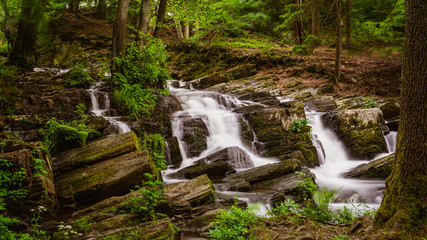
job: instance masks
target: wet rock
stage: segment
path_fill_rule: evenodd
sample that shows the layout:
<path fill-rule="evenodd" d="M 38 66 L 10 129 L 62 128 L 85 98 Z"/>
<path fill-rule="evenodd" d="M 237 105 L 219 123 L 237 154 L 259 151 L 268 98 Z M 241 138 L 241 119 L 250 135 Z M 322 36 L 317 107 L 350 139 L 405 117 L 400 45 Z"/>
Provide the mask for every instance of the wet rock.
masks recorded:
<path fill-rule="evenodd" d="M 260 182 L 277 178 L 284 175 L 301 169 L 301 162 L 296 159 L 288 159 L 288 160 L 273 164 L 269 164 L 254 168 L 244 171 L 230 175 L 223 179 L 223 181 L 228 182 L 232 180 L 238 179 L 242 179 L 250 183 L 250 184 L 254 184 Z"/>
<path fill-rule="evenodd" d="M 201 118 L 192 118 L 183 121 L 183 140 L 186 144 L 185 148 L 186 148 L 187 157 L 195 157 L 200 155 L 200 153 L 207 149 L 207 137 L 209 136 L 209 132 L 205 123 Z"/>
<path fill-rule="evenodd" d="M 392 163 L 394 159 L 394 154 L 392 154 L 365 164 L 362 164 L 351 170 L 347 173 L 346 172 L 345 177 L 352 178 L 379 178 L 383 179 L 387 178 L 390 174 L 392 169 Z"/>
<path fill-rule="evenodd" d="M 177 168 L 181 165 L 183 158 L 182 160 L 182 155 L 180 150 L 179 143 L 177 137 L 172 137 L 166 140 L 167 147 L 167 151 L 168 157 L 167 155 L 168 164 L 172 165 L 172 168 Z"/>
<path fill-rule="evenodd" d="M 183 182 L 171 184 L 164 187 L 165 195 L 177 201 L 186 201 L 190 203 L 192 208 L 193 207 L 209 204 L 213 204 L 215 201 L 215 196 L 213 187 L 211 182 L 207 175 L 202 175 L 198 177 L 191 180 L 187 182 Z"/>
<path fill-rule="evenodd" d="M 228 147 L 220 150 L 207 156 L 199 161 L 203 161 L 208 163 L 222 161 L 226 162 L 231 165 L 234 169 L 246 168 L 250 168 L 254 167 L 254 165 L 250 157 L 247 152 L 236 146 L 232 146 L 234 147 Z"/>
<path fill-rule="evenodd" d="M 375 99 L 370 98 L 370 97 L 357 96 L 352 95 L 354 96 L 350 96 L 339 98 L 335 100 L 338 107 L 338 109 L 367 109 L 375 107 L 377 106 Z"/>
<path fill-rule="evenodd" d="M 211 178 L 219 178 L 224 177 L 227 173 L 234 172 L 235 172 L 231 165 L 226 162 L 222 161 L 213 162 L 211 163 L 207 163 L 203 161 L 201 161 L 191 166 L 184 168 L 173 174 L 170 174 L 169 177 L 176 178 L 183 178 L 192 179 L 201 175 L 205 174 L 209 176 Z"/>
<path fill-rule="evenodd" d="M 58 197 L 63 203 L 75 202 L 80 203 L 95 202 L 110 196 L 126 194 L 132 188 L 143 180 L 145 172 L 154 175 L 158 175 L 154 168 L 154 164 L 149 155 L 148 151 L 135 151 L 126 154 L 117 156 L 114 158 L 99 162 L 89 166 L 76 169 L 59 175 L 55 180 Z"/>
<path fill-rule="evenodd" d="M 203 89 L 221 83 L 228 82 L 228 81 L 240 79 L 254 75 L 256 71 L 255 65 L 251 64 L 244 64 L 242 65 L 236 66 L 236 67 L 223 72 L 220 72 L 209 75 L 192 81 L 193 86 L 195 86 L 200 89 Z"/>
<path fill-rule="evenodd" d="M 209 211 L 198 217 L 197 217 L 186 223 L 180 228 L 181 231 L 196 232 L 203 235 L 209 228 L 212 224 L 219 212 L 218 210 L 211 210 L 213 211 Z"/>
<path fill-rule="evenodd" d="M 386 102 L 385 104 L 381 104 L 379 107 L 380 109 L 383 113 L 384 119 L 388 120 L 391 119 L 398 118 L 400 113 L 400 105 L 394 101 L 391 100 L 391 101 Z"/>
<path fill-rule="evenodd" d="M 311 109 L 313 109 L 313 108 L 321 112 L 326 112 L 334 110 L 337 108 L 336 102 L 332 96 L 317 96 L 305 102 L 305 105 Z"/>
<path fill-rule="evenodd" d="M 88 143 L 86 146 L 79 148 L 60 153 L 55 158 L 53 163 L 53 167 L 55 171 L 64 172 L 68 171 L 72 169 L 89 165 L 105 160 L 107 160 L 127 153 L 136 151 L 141 149 L 140 144 L 139 146 L 137 135 L 133 132 L 127 132 L 127 133 L 106 137 L 105 138 Z"/>
<path fill-rule="evenodd" d="M 387 147 L 385 139 L 383 135 L 383 130 L 384 128 L 388 130 L 386 126 L 380 109 L 376 108 L 370 109 L 362 109 L 340 110 L 328 113 L 322 116 L 322 120 L 324 124 L 332 129 L 344 143 L 351 156 L 355 158 L 362 159 L 366 158 L 371 159 L 376 155 L 380 153 L 387 152 Z"/>
<path fill-rule="evenodd" d="M 233 179 L 235 180 L 231 180 L 226 183 L 224 189 L 226 191 L 234 191 L 247 192 L 251 192 L 251 185 L 246 181 L 242 179 Z"/>

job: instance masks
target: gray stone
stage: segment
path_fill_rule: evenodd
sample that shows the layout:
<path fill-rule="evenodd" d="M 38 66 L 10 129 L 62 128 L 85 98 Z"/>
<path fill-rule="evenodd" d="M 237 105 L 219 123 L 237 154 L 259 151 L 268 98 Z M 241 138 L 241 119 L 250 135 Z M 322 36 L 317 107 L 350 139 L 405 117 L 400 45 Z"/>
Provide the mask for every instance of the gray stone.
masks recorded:
<path fill-rule="evenodd" d="M 383 179 L 387 178 L 390 174 L 392 169 L 392 163 L 394 159 L 394 154 L 392 154 L 365 164 L 362 164 L 351 170 L 347 173 L 346 172 L 345 177 L 352 178 L 379 178 Z"/>

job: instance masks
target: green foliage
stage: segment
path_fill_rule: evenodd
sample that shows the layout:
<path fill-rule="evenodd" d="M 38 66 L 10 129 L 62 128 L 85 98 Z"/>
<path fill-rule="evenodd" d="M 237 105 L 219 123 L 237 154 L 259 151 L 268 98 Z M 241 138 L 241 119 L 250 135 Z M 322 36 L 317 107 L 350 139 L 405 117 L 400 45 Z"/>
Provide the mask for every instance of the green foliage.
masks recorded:
<path fill-rule="evenodd" d="M 305 180 L 300 182 L 296 187 L 295 190 L 295 195 L 299 196 L 301 199 L 306 200 L 311 199 L 313 195 L 316 191 L 318 188 L 318 186 L 314 183 L 313 179 L 309 178 Z M 301 173 L 304 177 L 306 175 L 302 173 Z"/>
<path fill-rule="evenodd" d="M 366 109 L 373 108 L 377 106 L 376 102 L 374 101 L 373 100 L 371 97 L 365 97 L 364 100 L 365 107 Z"/>
<path fill-rule="evenodd" d="M 304 127 L 308 125 L 308 121 L 310 121 L 306 118 L 301 118 L 303 119 L 298 119 L 294 121 L 294 122 L 290 124 L 289 131 L 293 133 L 299 133 L 301 131 L 302 127 Z"/>
<path fill-rule="evenodd" d="M 16 169 L 16 165 L 12 163 L 5 159 L 0 159 L 0 199 L 15 200 L 23 199 L 28 195 L 28 191 L 22 189 L 24 181 L 26 180 L 26 172 L 24 168 Z"/>
<path fill-rule="evenodd" d="M 274 216 L 278 216 L 289 213 L 294 213 L 298 215 L 300 214 L 301 210 L 300 211 L 301 206 L 297 203 L 294 201 L 290 199 L 286 199 L 286 200 L 280 203 L 280 204 L 273 208 L 269 210 L 268 215 Z"/>
<path fill-rule="evenodd" d="M 251 224 L 256 223 L 260 218 L 257 214 L 247 209 L 242 209 L 237 207 L 233 205 L 229 210 L 218 210 L 220 211 L 214 222 L 213 226 L 211 228 L 208 233 L 208 236 L 213 239 L 217 239 L 220 240 L 224 239 L 237 240 L 241 240 L 248 239 L 249 228 Z"/>
<path fill-rule="evenodd" d="M 15 76 L 17 73 L 17 67 L 15 66 L 9 66 L 1 64 L 0 65 L 0 76 Z"/>
<path fill-rule="evenodd" d="M 65 225 L 64 222 L 59 222 L 61 223 L 57 226 L 57 230 L 53 235 L 53 239 L 62 239 L 60 240 L 67 239 L 75 239 L 80 237 L 84 235 L 83 234 L 78 232 L 78 230 L 72 228 L 74 227 L 70 225 Z M 84 217 L 74 222 L 78 222 L 79 225 L 81 220 L 82 219 L 87 219 L 85 218 Z"/>
<path fill-rule="evenodd" d="M 81 103 L 77 105 L 76 106 L 76 110 L 74 112 L 78 114 L 79 114 L 79 115 L 85 123 L 86 120 L 87 122 L 88 116 L 86 113 L 86 105 L 82 103 Z"/>
<path fill-rule="evenodd" d="M 87 126 L 83 123 L 75 120 L 71 122 L 66 122 L 62 120 L 57 120 L 55 117 L 46 122 L 46 128 L 43 130 L 41 130 L 42 135 L 45 137 L 44 144 L 49 150 L 54 151 L 58 150 L 57 148 L 63 145 L 68 145 L 68 147 L 81 147 L 85 145 L 87 139 L 91 134 L 95 134 L 100 135 L 100 133 L 94 130 Z"/>
<path fill-rule="evenodd" d="M 87 88 L 87 87 L 93 79 L 89 76 L 89 74 L 85 72 L 82 65 L 78 64 L 77 64 L 68 72 L 68 76 L 65 80 L 66 83 L 71 87 L 78 87 Z"/>
<path fill-rule="evenodd" d="M 113 73 L 112 84 L 115 90 L 113 95 L 116 102 L 122 104 L 126 107 L 130 114 L 136 117 L 143 116 L 150 116 L 151 112 L 154 108 L 157 100 L 157 93 L 168 94 L 165 90 L 166 85 L 166 81 L 169 77 L 166 65 L 167 56 L 165 47 L 159 39 L 148 37 L 143 49 L 139 50 L 138 44 L 134 43 L 128 48 L 125 56 L 121 58 L 116 58 L 115 63 L 118 70 Z"/>
<path fill-rule="evenodd" d="M 313 50 L 321 45 L 321 40 L 320 38 L 315 36 L 316 35 L 309 34 L 304 40 L 303 44 L 301 45 L 295 45 L 292 49 L 292 53 L 295 54 L 309 55 L 313 53 Z"/>
<path fill-rule="evenodd" d="M 137 190 L 136 191 L 140 195 L 132 196 L 128 204 L 128 208 L 130 212 L 134 213 L 138 213 L 144 221 L 148 221 L 155 220 L 160 218 L 165 217 L 165 215 L 156 211 L 156 207 L 162 202 L 164 198 L 162 184 L 164 184 L 160 181 L 156 180 L 154 176 L 148 173 L 144 174 L 148 180 L 143 182 L 143 187 L 136 186 Z"/>
<path fill-rule="evenodd" d="M 142 141 L 142 146 L 143 148 L 148 150 L 150 153 L 154 162 L 156 170 L 159 171 L 166 169 L 167 167 L 165 159 L 165 141 L 162 135 L 160 134 L 153 134 L 149 135 L 145 135 Z"/>

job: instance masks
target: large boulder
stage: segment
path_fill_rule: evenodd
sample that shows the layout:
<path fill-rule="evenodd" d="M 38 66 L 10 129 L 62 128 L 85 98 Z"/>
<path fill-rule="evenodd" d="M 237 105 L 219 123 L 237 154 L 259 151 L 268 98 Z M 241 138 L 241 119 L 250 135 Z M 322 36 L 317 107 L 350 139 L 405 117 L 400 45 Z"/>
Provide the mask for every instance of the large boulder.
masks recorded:
<path fill-rule="evenodd" d="M 179 178 L 184 178 L 191 179 L 201 175 L 206 174 L 211 178 L 225 177 L 226 173 L 235 172 L 236 169 L 246 168 L 250 168 L 255 167 L 249 156 L 246 152 L 238 147 L 234 146 L 235 147 L 229 147 L 222 149 L 203 158 L 199 160 L 193 165 L 182 169 L 176 173 L 171 175 L 171 176 Z"/>
<path fill-rule="evenodd" d="M 200 153 L 207 149 L 207 137 L 209 136 L 209 132 L 207 126 L 201 118 L 189 118 L 191 119 L 186 119 L 182 121 L 183 129 L 183 137 L 182 141 L 186 142 L 186 151 L 187 157 L 196 157 L 200 155 Z"/>
<path fill-rule="evenodd" d="M 386 120 L 398 118 L 400 113 L 400 105 L 394 101 L 392 100 L 391 100 L 387 102 L 379 105 L 380 110 L 383 112 L 384 119 L 386 119 Z"/>
<path fill-rule="evenodd" d="M 351 170 L 347 173 L 346 172 L 345 177 L 352 178 L 379 178 L 383 179 L 387 178 L 390 174 L 392 169 L 392 163 L 394 159 L 394 154 L 392 154 L 365 164 L 362 164 Z"/>
<path fill-rule="evenodd" d="M 181 164 L 183 159 L 182 156 L 178 140 L 176 136 L 170 138 L 165 140 L 166 146 L 165 145 L 167 154 L 166 159 L 169 165 L 172 165 L 172 168 L 178 168 Z"/>
<path fill-rule="evenodd" d="M 334 98 L 331 96 L 316 96 L 306 101 L 305 104 L 308 107 L 322 112 L 326 112 L 334 110 L 337 108 L 337 105 Z"/>
<path fill-rule="evenodd" d="M 257 153 L 265 157 L 274 157 L 285 160 L 284 156 L 299 151 L 304 156 L 300 159 L 304 165 L 311 167 L 319 165 L 316 148 L 312 144 L 311 130 L 311 126 L 302 126 L 299 132 L 291 131 L 289 127 L 298 119 L 302 119 L 306 118 L 303 104 L 298 101 L 282 102 L 277 107 L 266 107 L 259 105 L 251 105 L 234 110 L 241 115 L 242 137 L 245 143 L 257 151 Z"/>
<path fill-rule="evenodd" d="M 91 142 L 84 147 L 71 150 L 63 152 L 57 155 L 54 159 L 53 165 L 54 171 L 64 172 L 69 171 L 73 169 L 96 163 L 104 160 L 109 159 L 125 154 L 132 152 L 142 150 L 138 142 L 138 139 L 135 133 L 131 131 L 123 134 L 110 136 L 96 141 Z"/>
<path fill-rule="evenodd" d="M 301 162 L 296 159 L 288 159 L 287 161 L 283 161 L 278 163 L 264 165 L 230 175 L 223 179 L 224 182 L 228 182 L 232 180 L 238 179 L 242 179 L 251 184 L 254 184 L 260 182 L 277 178 L 289 173 L 292 173 L 301 169 Z"/>
<path fill-rule="evenodd" d="M 322 115 L 322 120 L 326 126 L 330 127 L 346 145 L 346 148 L 352 157 L 359 159 L 371 159 L 378 154 L 388 151 L 385 139 L 383 135 L 383 130 L 387 129 L 388 130 L 385 124 L 381 110 L 377 108 L 373 108 L 371 109 L 359 109 L 341 110 L 335 111 Z"/>
<path fill-rule="evenodd" d="M 64 203 L 72 202 L 74 201 L 80 203 L 95 202 L 110 196 L 121 195 L 126 194 L 132 188 L 144 180 L 144 174 L 149 173 L 155 175 L 157 174 L 154 164 L 149 155 L 148 151 L 135 151 L 122 155 L 87 166 L 70 171 L 59 175 L 56 179 L 56 185 L 58 198 Z"/>
<path fill-rule="evenodd" d="M 296 172 L 289 173 L 274 179 L 268 180 L 254 184 L 253 186 L 256 188 L 271 190 L 275 191 L 276 192 L 281 192 L 286 194 L 290 194 L 295 191 L 296 187 L 302 182 L 310 178 L 314 180 L 314 176 L 307 167 L 303 167 L 301 171 L 302 172 L 294 173 Z"/>
<path fill-rule="evenodd" d="M 239 79 L 251 76 L 255 74 L 256 70 L 255 65 L 251 64 L 243 64 L 238 66 L 237 66 L 224 72 L 220 72 L 209 75 L 192 81 L 191 82 L 194 86 L 200 89 L 206 88 L 217 84 Z"/>
<path fill-rule="evenodd" d="M 215 201 L 215 195 L 213 187 L 211 182 L 207 175 L 202 175 L 198 177 L 191 180 L 187 182 L 181 182 L 168 185 L 164 186 L 165 195 L 175 201 L 185 201 L 190 203 L 191 207 L 194 207 L 207 204 L 213 204 Z"/>

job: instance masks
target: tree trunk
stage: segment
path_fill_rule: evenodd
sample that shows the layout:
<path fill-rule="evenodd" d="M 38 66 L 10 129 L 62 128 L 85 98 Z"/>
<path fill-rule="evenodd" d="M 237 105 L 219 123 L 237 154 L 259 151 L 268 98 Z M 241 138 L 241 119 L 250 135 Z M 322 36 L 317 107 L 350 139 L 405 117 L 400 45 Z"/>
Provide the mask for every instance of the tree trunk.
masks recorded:
<path fill-rule="evenodd" d="M 319 0 L 315 0 L 313 4 L 314 4 L 313 9 L 313 15 L 312 24 L 313 34 L 315 35 L 319 35 L 320 33 L 320 26 L 321 22 L 320 15 L 320 5 Z"/>
<path fill-rule="evenodd" d="M 154 32 L 154 37 L 159 38 L 161 34 L 162 28 L 163 30 L 164 21 L 166 10 L 167 4 L 167 0 L 160 0 L 159 6 L 157 14 L 157 18 L 156 25 Z"/>
<path fill-rule="evenodd" d="M 427 5 L 425 0 L 406 0 L 405 23 L 405 34 L 402 70 L 402 89 L 400 119 L 398 132 L 396 153 L 391 175 L 386 180 L 386 187 L 383 200 L 375 219 L 378 226 L 383 229 L 405 234 L 404 236 L 395 236 L 394 239 L 410 239 L 411 234 L 426 234 L 427 228 L 426 224 L 427 216 L 427 121 L 427 52 L 427 29 L 426 25 L 427 17 Z"/>
<path fill-rule="evenodd" d="M 341 10 L 342 0 L 337 0 L 336 9 L 337 7 L 337 34 L 336 51 L 336 55 L 335 70 L 333 82 L 335 84 L 339 81 L 341 73 L 341 65 L 342 45 L 342 21 Z"/>
<path fill-rule="evenodd" d="M 350 49 L 351 35 L 351 6 L 352 2 L 351 0 L 347 0 L 346 3 L 346 25 L 345 23 L 346 29 L 346 49 Z"/>
<path fill-rule="evenodd" d="M 190 25 L 188 20 L 188 18 L 185 22 L 184 38 L 184 39 L 188 39 L 190 35 Z"/>
<path fill-rule="evenodd" d="M 138 26 L 137 40 L 139 43 L 140 48 L 141 50 L 144 45 L 144 35 L 148 33 L 149 17 L 150 0 L 142 0 L 141 5 L 140 12 L 140 16 Z"/>
<path fill-rule="evenodd" d="M 80 0 L 71 0 L 70 5 L 70 12 L 73 13 L 78 13 L 79 8 Z"/>
<path fill-rule="evenodd" d="M 99 0 L 98 3 L 96 11 L 96 16 L 100 19 L 106 19 L 108 15 L 108 12 L 106 0 Z"/>
<path fill-rule="evenodd" d="M 125 47 L 126 29 L 127 16 L 129 4 L 129 0 L 119 0 L 117 10 L 117 15 L 114 23 L 113 30 L 112 53 L 112 73 L 117 70 L 115 64 L 115 58 L 124 55 L 125 51 Z"/>
<path fill-rule="evenodd" d="M 9 57 L 10 61 L 23 66 L 34 63 L 34 58 L 35 48 L 37 36 L 39 25 L 42 19 L 43 15 L 43 6 L 41 0 L 23 0 L 21 12 L 19 21 L 18 26 L 17 35 L 14 44 L 13 48 Z"/>
<path fill-rule="evenodd" d="M 5 37 L 7 41 L 7 44 L 8 48 L 13 41 L 13 37 L 12 37 L 10 32 L 7 28 L 7 25 L 10 17 L 9 10 L 7 6 L 6 0 L 2 0 L 0 1 L 4 14 L 4 19 L 2 23 L 1 24 L 0 30 L 3 32 Z"/>
<path fill-rule="evenodd" d="M 295 44 L 301 45 L 303 41 L 303 28 L 302 23 L 299 17 L 293 21 L 293 34 L 294 36 Z M 302 4 L 301 0 L 293 0 L 293 3 L 298 5 Z"/>
<path fill-rule="evenodd" d="M 182 43 L 184 39 L 184 36 L 182 31 L 182 27 L 180 21 L 176 20 L 175 22 L 177 34 L 179 41 Z"/>

